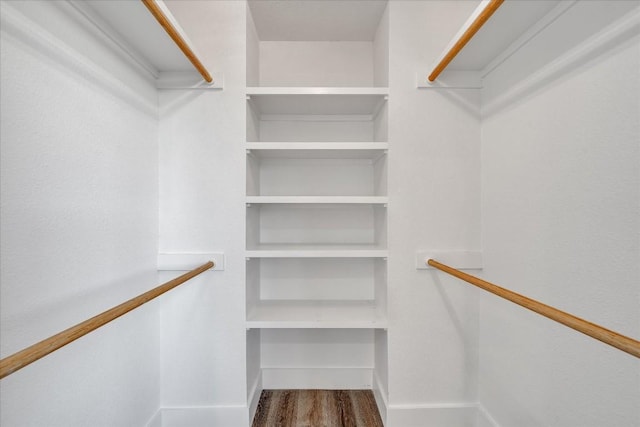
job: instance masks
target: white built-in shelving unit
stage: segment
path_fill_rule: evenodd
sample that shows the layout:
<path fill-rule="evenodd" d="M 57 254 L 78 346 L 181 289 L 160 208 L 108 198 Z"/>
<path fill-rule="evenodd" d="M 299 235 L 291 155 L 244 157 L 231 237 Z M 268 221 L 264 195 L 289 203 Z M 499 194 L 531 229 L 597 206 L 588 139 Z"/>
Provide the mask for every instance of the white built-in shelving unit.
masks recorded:
<path fill-rule="evenodd" d="M 376 388 L 374 378 L 386 378 L 387 278 L 387 160 L 389 149 L 387 126 L 388 82 L 388 20 L 385 1 L 365 2 L 299 2 L 292 8 L 284 2 L 250 2 L 247 26 L 246 243 L 247 396 L 254 411 L 260 388 Z M 354 32 L 349 22 L 332 22 L 336 14 L 371 21 Z M 295 28 L 282 32 L 289 25 L 295 21 Z"/>

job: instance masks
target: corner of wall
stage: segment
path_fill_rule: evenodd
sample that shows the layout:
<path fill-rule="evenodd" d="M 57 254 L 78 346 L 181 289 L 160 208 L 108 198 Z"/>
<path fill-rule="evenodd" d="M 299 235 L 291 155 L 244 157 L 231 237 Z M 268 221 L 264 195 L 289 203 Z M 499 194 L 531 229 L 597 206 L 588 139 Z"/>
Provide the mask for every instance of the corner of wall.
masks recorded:
<path fill-rule="evenodd" d="M 474 427 L 500 427 L 500 426 L 487 409 L 482 403 L 478 403 L 478 407 L 476 423 Z"/>
<path fill-rule="evenodd" d="M 151 418 L 144 427 L 162 427 L 162 418 L 161 413 L 162 415 L 162 409 L 160 408 Z"/>

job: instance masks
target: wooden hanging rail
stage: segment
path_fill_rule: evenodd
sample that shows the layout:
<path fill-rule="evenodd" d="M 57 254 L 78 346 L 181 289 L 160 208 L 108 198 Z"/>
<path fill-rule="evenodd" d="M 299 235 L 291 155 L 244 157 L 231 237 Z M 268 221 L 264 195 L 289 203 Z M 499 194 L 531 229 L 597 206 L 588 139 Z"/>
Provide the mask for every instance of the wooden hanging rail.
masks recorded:
<path fill-rule="evenodd" d="M 157 287 L 108 310 L 61 332 L 37 343 L 1 360 L 0 361 L 0 379 L 9 375 L 72 342 L 153 299 L 174 288 L 209 269 L 214 267 L 214 263 L 210 261 L 205 264 Z"/>
<path fill-rule="evenodd" d="M 640 359 L 640 341 L 636 340 L 580 318 L 501 287 L 438 262 L 430 258 L 427 263 L 431 266 L 467 282 L 528 309 L 580 332 L 632 355 Z"/>
<path fill-rule="evenodd" d="M 475 19 L 436 66 L 428 77 L 429 82 L 433 82 L 471 39 L 493 14 L 502 4 L 505 0 L 490 0 L 479 15 Z"/>
<path fill-rule="evenodd" d="M 213 83 L 213 78 L 192 50 L 188 44 L 155 0 L 141 0 L 154 17 L 193 65 L 202 76 L 205 81 L 209 83 Z"/>

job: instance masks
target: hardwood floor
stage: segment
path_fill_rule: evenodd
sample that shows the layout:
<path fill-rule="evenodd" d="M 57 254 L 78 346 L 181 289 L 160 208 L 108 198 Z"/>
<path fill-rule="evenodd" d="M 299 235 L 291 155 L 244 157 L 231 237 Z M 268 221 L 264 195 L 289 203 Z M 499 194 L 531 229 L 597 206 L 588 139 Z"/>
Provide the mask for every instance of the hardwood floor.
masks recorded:
<path fill-rule="evenodd" d="M 384 427 L 373 395 L 372 390 L 264 390 L 261 395 L 253 422 L 251 427 Z"/>

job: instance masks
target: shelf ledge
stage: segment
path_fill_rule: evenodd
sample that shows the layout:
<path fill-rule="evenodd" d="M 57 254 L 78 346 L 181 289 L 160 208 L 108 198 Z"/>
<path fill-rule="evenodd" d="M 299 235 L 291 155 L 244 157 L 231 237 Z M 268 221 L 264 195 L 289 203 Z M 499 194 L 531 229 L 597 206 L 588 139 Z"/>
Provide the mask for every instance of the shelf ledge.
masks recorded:
<path fill-rule="evenodd" d="M 259 247 L 246 250 L 245 255 L 246 259 L 257 258 L 386 258 L 388 257 L 388 250 L 379 248 L 372 246 L 368 247 L 364 245 L 354 246 L 345 245 L 341 247 L 324 247 L 321 245 L 310 245 L 306 247 L 293 245 L 262 245 Z"/>
<path fill-rule="evenodd" d="M 248 96 L 255 95 L 382 95 L 389 95 L 389 87 L 247 87 L 246 92 Z"/>
<path fill-rule="evenodd" d="M 339 301 L 295 300 L 289 301 L 279 300 L 263 301 L 254 307 L 250 308 L 246 323 L 246 328 L 294 329 L 292 328 L 317 329 L 386 329 L 388 324 L 386 317 L 382 317 L 374 301 Z"/>
<path fill-rule="evenodd" d="M 245 198 L 247 204 L 359 204 L 386 205 L 388 202 L 388 197 L 378 196 L 249 196 Z"/>

